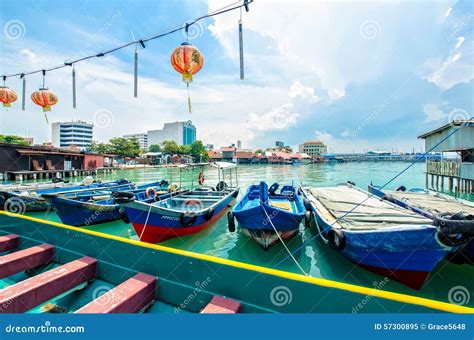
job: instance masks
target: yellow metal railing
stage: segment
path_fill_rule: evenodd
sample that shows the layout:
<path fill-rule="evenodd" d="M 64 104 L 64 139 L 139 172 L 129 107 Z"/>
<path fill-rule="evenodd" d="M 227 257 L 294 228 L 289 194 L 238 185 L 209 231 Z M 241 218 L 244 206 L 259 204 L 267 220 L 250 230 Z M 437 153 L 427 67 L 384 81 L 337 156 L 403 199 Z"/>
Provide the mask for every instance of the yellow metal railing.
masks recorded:
<path fill-rule="evenodd" d="M 454 177 L 460 177 L 460 162 L 458 161 L 427 161 L 426 166 L 426 172 L 429 174 L 440 175 Z"/>

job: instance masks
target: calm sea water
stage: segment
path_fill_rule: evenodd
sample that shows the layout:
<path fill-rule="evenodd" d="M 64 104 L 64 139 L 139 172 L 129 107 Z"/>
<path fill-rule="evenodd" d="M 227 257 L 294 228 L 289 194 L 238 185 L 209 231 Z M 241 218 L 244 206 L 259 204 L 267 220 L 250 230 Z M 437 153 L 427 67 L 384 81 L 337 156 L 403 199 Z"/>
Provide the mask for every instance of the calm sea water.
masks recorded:
<path fill-rule="evenodd" d="M 270 183 L 277 182 L 281 185 L 287 183 L 302 184 L 306 186 L 332 186 L 349 180 L 365 190 L 371 182 L 378 185 L 384 184 L 405 169 L 410 163 L 392 162 L 380 162 L 376 163 L 351 163 L 296 165 L 276 165 L 238 166 L 238 179 L 242 194 L 248 185 L 264 180 Z M 223 217 L 206 230 L 197 234 L 165 241 L 161 245 L 268 267 L 297 273 L 301 273 L 293 261 L 287 257 L 287 253 L 282 245 L 278 244 L 267 251 L 262 250 L 253 240 L 239 233 L 230 233 L 227 228 L 227 218 Z M 319 239 L 311 240 L 317 233 L 314 226 L 308 230 L 302 226 L 299 234 L 286 243 L 291 252 L 301 247 L 303 248 L 294 255 L 304 270 L 312 276 L 372 287 L 379 286 L 384 278 L 358 267 L 330 248 Z M 420 291 L 416 291 L 391 281 L 383 287 L 387 290 L 417 295 L 444 301 L 448 301 L 453 287 L 462 286 L 470 291 L 474 291 L 474 267 L 463 265 L 455 265 L 445 261 L 440 264 Z M 162 168 L 143 169 L 121 170 L 106 176 L 98 176 L 104 180 L 109 179 L 126 178 L 139 183 L 165 179 L 179 182 L 179 171 Z M 416 164 L 390 184 L 387 188 L 392 189 L 404 184 L 408 188 L 425 186 L 424 164 Z M 89 229 L 133 239 L 138 239 L 131 225 L 118 221 L 87 227 Z M 181 173 L 181 179 L 184 185 L 196 184 L 198 172 Z M 206 184 L 217 184 L 217 171 L 208 166 L 205 171 Z M 33 215 L 55 221 L 60 221 L 54 213 L 30 213 Z M 474 296 L 468 304 L 474 306 Z"/>

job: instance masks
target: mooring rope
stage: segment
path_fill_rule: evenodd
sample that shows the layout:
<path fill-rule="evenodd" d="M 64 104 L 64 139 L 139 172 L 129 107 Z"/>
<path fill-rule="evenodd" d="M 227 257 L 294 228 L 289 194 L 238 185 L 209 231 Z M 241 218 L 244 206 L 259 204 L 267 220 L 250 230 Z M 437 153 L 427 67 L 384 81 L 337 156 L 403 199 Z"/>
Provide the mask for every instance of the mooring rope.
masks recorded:
<path fill-rule="evenodd" d="M 265 214 L 273 229 L 289 255 L 287 256 L 290 256 L 297 266 L 301 271 L 304 275 L 309 276 L 302 267 L 296 259 L 288 248 L 275 227 L 270 217 L 267 212 L 263 203 L 262 201 L 262 208 L 265 213 Z"/>

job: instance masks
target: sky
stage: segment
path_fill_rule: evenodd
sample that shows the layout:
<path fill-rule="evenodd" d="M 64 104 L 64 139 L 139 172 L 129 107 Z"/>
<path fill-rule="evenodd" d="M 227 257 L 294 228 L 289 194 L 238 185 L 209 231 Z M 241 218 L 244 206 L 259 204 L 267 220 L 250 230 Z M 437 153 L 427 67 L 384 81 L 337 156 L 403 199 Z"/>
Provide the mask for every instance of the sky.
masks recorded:
<path fill-rule="evenodd" d="M 46 73 L 46 86 L 58 95 L 59 101 L 48 114 L 49 121 L 83 120 L 94 123 L 94 139 L 105 142 L 112 137 L 162 128 L 165 122 L 192 120 L 197 128 L 197 138 L 219 147 L 242 141 L 242 148 L 265 148 L 280 140 L 294 147 L 307 140 L 321 140 L 327 144 L 330 152 L 362 152 L 366 150 L 420 151 L 423 145 L 417 136 L 451 120 L 472 118 L 474 110 L 474 10 L 472 1 L 386 1 L 370 2 L 274 1 L 256 0 L 250 7 L 250 12 L 243 11 L 245 80 L 239 78 L 238 30 L 239 10 L 201 21 L 190 28 L 188 40 L 204 55 L 204 65 L 190 86 L 193 111 L 188 114 L 186 86 L 170 64 L 170 53 L 187 38 L 182 32 L 149 42 L 145 49 L 139 48 L 139 69 L 138 98 L 133 97 L 133 46 L 110 55 L 77 64 L 77 109 L 72 108 L 71 68 L 66 68 Z M 147 1 L 135 0 L 55 0 L 1 0 L 0 5 L 0 75 L 31 71 L 61 64 L 66 61 L 108 50 L 124 43 L 174 27 L 234 2 L 230 0 Z M 8 109 L 0 108 L 0 133 L 34 137 L 36 143 L 51 141 L 51 127 L 46 122 L 40 107 L 31 102 L 28 94 L 26 111 L 21 111 L 21 98 Z M 41 74 L 27 76 L 27 94 L 41 87 Z M 21 95 L 21 79 L 7 78 L 6 84 Z"/>

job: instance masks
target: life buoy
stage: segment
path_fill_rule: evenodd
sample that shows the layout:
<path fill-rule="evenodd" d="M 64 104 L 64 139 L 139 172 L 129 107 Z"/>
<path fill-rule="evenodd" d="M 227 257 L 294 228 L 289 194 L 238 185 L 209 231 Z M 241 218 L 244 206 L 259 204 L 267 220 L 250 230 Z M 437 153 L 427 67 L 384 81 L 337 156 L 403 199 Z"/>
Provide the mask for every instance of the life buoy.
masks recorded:
<path fill-rule="evenodd" d="M 198 182 L 201 187 L 203 185 L 205 181 L 205 177 L 203 172 L 201 171 L 199 174 L 198 178 Z"/>
<path fill-rule="evenodd" d="M 152 187 L 148 187 L 145 192 L 146 197 L 149 198 L 156 198 L 157 194 L 157 191 Z M 150 193 L 153 193 L 153 195 L 152 197 Z"/>

